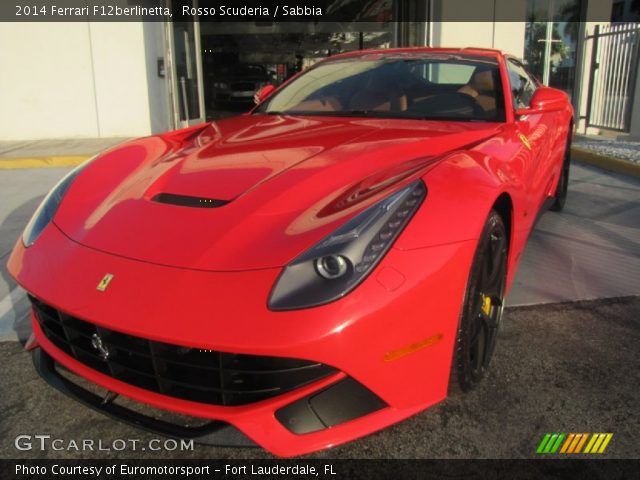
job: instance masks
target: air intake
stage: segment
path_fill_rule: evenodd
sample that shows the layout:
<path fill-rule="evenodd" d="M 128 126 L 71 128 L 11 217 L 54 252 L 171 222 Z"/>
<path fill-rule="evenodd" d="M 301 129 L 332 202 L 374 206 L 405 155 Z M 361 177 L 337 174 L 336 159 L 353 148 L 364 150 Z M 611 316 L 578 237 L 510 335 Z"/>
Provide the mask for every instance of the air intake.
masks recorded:
<path fill-rule="evenodd" d="M 166 193 L 159 193 L 152 198 L 152 201 L 161 203 L 196 208 L 217 208 L 225 205 L 230 202 L 226 200 L 214 199 Z"/>
<path fill-rule="evenodd" d="M 30 297 L 39 326 L 47 339 L 63 352 L 87 367 L 131 385 L 165 395 L 191 401 L 214 405 L 233 406 L 245 405 L 271 398 L 292 391 L 338 372 L 333 368 L 314 361 L 292 358 L 263 356 L 198 349 L 160 342 L 111 330 L 69 315 Z M 368 399 L 359 393 L 354 399 Z"/>

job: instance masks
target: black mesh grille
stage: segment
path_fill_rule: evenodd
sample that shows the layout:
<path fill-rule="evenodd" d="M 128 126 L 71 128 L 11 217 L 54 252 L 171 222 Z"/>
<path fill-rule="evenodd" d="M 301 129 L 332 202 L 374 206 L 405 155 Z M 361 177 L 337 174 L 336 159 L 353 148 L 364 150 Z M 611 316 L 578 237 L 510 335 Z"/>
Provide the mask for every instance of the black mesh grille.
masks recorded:
<path fill-rule="evenodd" d="M 145 339 L 102 328 L 66 314 L 30 297 L 38 321 L 45 336 L 60 349 L 80 362 L 100 372 L 132 385 L 173 397 L 210 404 L 232 406 L 243 405 L 273 397 L 338 372 L 333 368 L 322 364 L 297 359 L 237 354 L 189 348 Z M 98 347 L 99 342 L 104 350 Z"/>

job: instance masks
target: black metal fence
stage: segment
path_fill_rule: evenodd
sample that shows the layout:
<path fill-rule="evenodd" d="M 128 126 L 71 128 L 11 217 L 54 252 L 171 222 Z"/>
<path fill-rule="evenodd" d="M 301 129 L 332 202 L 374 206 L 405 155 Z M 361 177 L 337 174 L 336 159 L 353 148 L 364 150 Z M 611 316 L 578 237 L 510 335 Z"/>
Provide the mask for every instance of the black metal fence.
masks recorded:
<path fill-rule="evenodd" d="M 595 27 L 593 35 L 587 36 L 587 40 L 592 42 L 591 63 L 589 81 L 586 120 L 587 126 L 624 132 L 629 132 L 640 50 L 640 23 L 626 23 Z"/>

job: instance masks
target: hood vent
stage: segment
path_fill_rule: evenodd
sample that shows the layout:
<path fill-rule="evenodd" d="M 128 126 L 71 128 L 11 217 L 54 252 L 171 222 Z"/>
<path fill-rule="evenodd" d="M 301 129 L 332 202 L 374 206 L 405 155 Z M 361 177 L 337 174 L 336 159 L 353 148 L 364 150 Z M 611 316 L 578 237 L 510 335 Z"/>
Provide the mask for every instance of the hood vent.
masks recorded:
<path fill-rule="evenodd" d="M 198 197 L 184 195 L 165 193 L 159 193 L 152 198 L 152 201 L 181 206 L 199 208 L 217 208 L 227 204 L 231 201 Z"/>

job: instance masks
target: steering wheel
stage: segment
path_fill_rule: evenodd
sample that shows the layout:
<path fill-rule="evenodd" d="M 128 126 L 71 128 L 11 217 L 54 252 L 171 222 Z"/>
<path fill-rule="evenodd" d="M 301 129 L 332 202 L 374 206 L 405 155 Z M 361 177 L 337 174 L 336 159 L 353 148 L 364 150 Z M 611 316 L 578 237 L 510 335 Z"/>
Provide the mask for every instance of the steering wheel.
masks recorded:
<path fill-rule="evenodd" d="M 451 94 L 456 96 L 465 103 L 472 108 L 473 112 L 473 116 L 477 118 L 483 118 L 485 115 L 485 110 L 482 108 L 474 97 L 466 93 L 460 92 L 456 92 Z"/>

